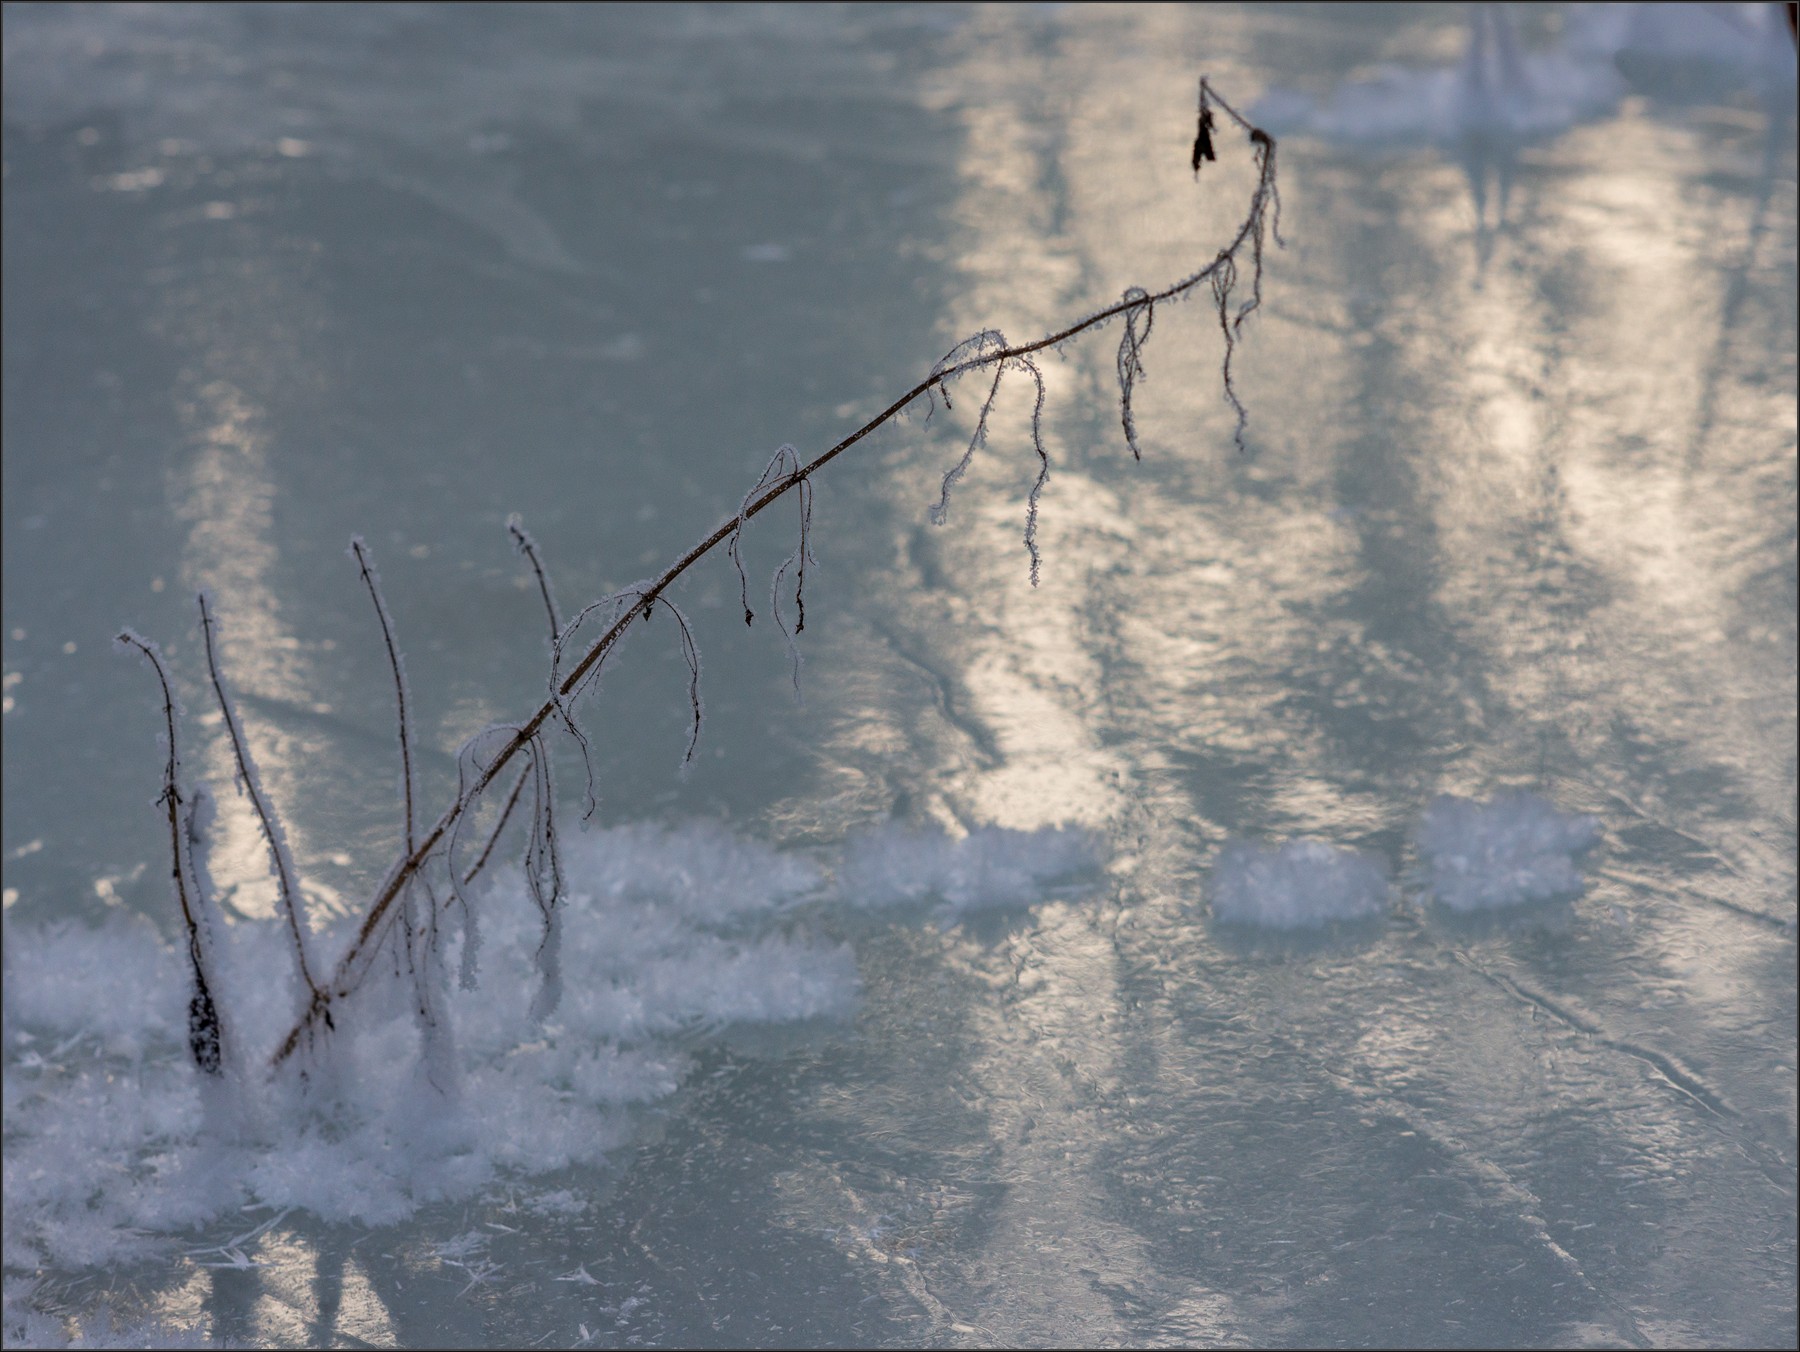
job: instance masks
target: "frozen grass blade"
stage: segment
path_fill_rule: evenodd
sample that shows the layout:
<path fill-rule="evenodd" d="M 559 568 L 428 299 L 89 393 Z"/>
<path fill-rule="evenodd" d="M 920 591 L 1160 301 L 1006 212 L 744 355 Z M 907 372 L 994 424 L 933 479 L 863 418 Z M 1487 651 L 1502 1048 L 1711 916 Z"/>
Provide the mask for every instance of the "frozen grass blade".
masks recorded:
<path fill-rule="evenodd" d="M 462 885 L 470 884 L 486 865 L 526 785 L 528 770 L 522 769 L 517 777 L 486 844 L 474 864 L 461 878 Z"/>
<path fill-rule="evenodd" d="M 348 995 L 368 972 L 369 954 L 390 921 L 393 905 L 408 881 L 426 866 L 441 842 L 504 765 L 529 747 L 538 748 L 532 758 L 543 766 L 540 729 L 605 661 L 635 617 L 647 614 L 666 589 L 716 547 L 736 537 L 747 522 L 920 399 L 935 392 L 948 400 L 947 385 L 965 372 L 992 367 L 996 371 L 989 404 L 1004 366 L 1064 342 L 1139 308 L 1188 295 L 1204 282 L 1213 285 L 1215 298 L 1222 307 L 1236 279 L 1236 255 L 1250 244 L 1259 274 L 1266 215 L 1279 211 L 1273 139 L 1245 120 L 1202 79 L 1201 98 L 1219 106 L 1250 136 L 1260 174 L 1246 214 L 1230 244 L 1208 265 L 1154 293 L 1126 298 L 1034 341 L 1012 346 L 990 330 L 952 350 L 927 376 L 870 419 L 810 461 L 780 474 L 732 517 L 686 551 L 655 580 L 629 588 L 632 606 L 617 615 L 562 679 L 553 684 L 550 698 L 520 725 L 506 746 L 465 793 L 460 794 L 407 857 L 397 862 L 372 901 L 334 976 L 333 989 Z M 271 1064 L 284 1063 L 322 1012 L 310 1011 L 275 1050 Z M 1245 416 L 1230 381 L 1228 360 L 1222 371 L 1228 394 L 1241 416 L 1235 439 L 1241 449 Z M 559 649 L 583 619 L 605 602 L 587 608 L 561 632 Z"/>
<path fill-rule="evenodd" d="M 988 420 L 1007 364 L 1003 361 L 996 364 L 990 389 L 981 407 L 974 432 L 964 456 L 944 475 L 939 502 L 930 509 L 930 519 L 934 525 L 941 526 L 946 523 L 950 495 L 953 488 L 966 472 L 972 462 L 976 450 L 986 442 Z M 990 337 L 996 340 L 1004 351 L 1004 340 L 997 332 L 989 331 L 967 341 L 977 344 Z M 946 386 L 939 385 L 947 408 L 951 407 Z M 946 372 L 945 377 L 960 373 L 961 366 Z"/>
<path fill-rule="evenodd" d="M 1271 234 L 1279 246 L 1284 243 L 1279 232 L 1280 204 L 1276 173 L 1275 142 L 1268 134 L 1250 124 L 1213 92 L 1204 78 L 1199 85 L 1199 130 L 1194 149 L 1193 166 L 1197 180 L 1202 161 L 1217 160 L 1210 137 L 1215 125 L 1210 106 L 1215 102 L 1250 136 L 1259 176 L 1245 225 L 1229 248 L 1221 252 L 1210 269 L 1210 284 L 1224 345 L 1221 373 L 1224 397 L 1235 412 L 1234 444 L 1241 454 L 1246 450 L 1247 410 L 1236 390 L 1231 364 L 1243 320 L 1260 307 L 1265 237 Z M 1232 318 L 1229 308 L 1238 277 L 1237 254 L 1247 241 L 1251 248 L 1252 294 Z M 1148 297 L 1148 304 L 1163 297 Z"/>
<path fill-rule="evenodd" d="M 521 515 L 514 513 L 507 520 L 507 528 L 519 552 L 524 555 L 531 564 L 548 617 L 551 643 L 555 646 L 560 629 L 557 609 L 546 571 L 540 559 L 536 542 L 523 527 Z"/>
<path fill-rule="evenodd" d="M 1031 418 L 1031 432 L 1034 451 L 1040 462 L 1040 469 L 1029 495 L 1024 539 L 1030 558 L 1029 579 L 1034 588 L 1040 584 L 1041 555 L 1036 542 L 1036 531 L 1041 493 L 1050 476 L 1050 461 L 1042 439 L 1041 421 L 1046 394 L 1044 381 L 1040 369 L 1030 357 L 1020 358 L 1020 364 L 1033 377 L 1036 388 L 1036 397 Z"/>

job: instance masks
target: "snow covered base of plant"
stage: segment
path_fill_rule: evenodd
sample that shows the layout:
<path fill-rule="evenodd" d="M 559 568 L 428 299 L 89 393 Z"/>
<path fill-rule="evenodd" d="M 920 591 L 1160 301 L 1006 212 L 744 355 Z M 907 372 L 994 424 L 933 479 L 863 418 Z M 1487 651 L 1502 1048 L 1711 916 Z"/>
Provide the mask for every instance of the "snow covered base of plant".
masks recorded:
<path fill-rule="evenodd" d="M 1241 841 L 1228 842 L 1214 865 L 1208 889 L 1213 915 L 1223 922 L 1287 930 L 1314 928 L 1338 922 L 1376 917 L 1386 909 L 1390 882 L 1385 865 L 1355 850 L 1338 848 L 1316 840 L 1293 840 L 1273 849 Z"/>
<path fill-rule="evenodd" d="M 385 1226 L 431 1204 L 469 1198 L 497 1180 L 598 1163 L 632 1136 L 631 1108 L 671 1096 L 688 1075 L 695 1032 L 847 1015 L 860 995 L 855 956 L 849 945 L 813 932 L 831 907 L 878 914 L 914 902 L 939 921 L 1027 905 L 1080 884 L 1102 861 L 1100 842 L 1080 828 L 976 829 L 964 836 L 890 822 L 851 836 L 830 873 L 811 857 L 744 840 L 713 824 L 620 826 L 578 839 L 567 849 L 560 1004 L 543 1023 L 532 1017 L 542 930 L 518 873 L 503 874 L 476 897 L 475 988 L 439 991 L 443 1044 L 436 1058 L 423 1057 L 405 980 L 376 980 L 338 1014 L 338 1028 L 320 1048 L 297 1057 L 306 1078 L 262 1069 L 295 1014 L 290 951 L 278 921 L 226 926 L 215 983 L 238 1073 L 222 1081 L 197 1073 L 186 1049 L 190 976 L 184 953 L 144 917 L 119 911 L 101 926 L 6 927 L 4 1261 L 15 1269 L 116 1264 L 246 1208 L 302 1208 L 327 1221 Z M 1444 796 L 1428 806 L 1414 836 L 1425 896 L 1458 912 L 1510 905 L 1578 892 L 1576 857 L 1598 840 L 1596 819 L 1560 812 L 1539 796 L 1511 791 L 1485 804 Z M 1270 847 L 1231 841 L 1213 865 L 1206 892 L 1218 921 L 1290 931 L 1379 917 L 1389 908 L 1391 877 L 1383 860 L 1309 839 Z M 467 936 L 453 906 L 445 926 L 443 970 L 454 986 Z M 323 953 L 348 936 L 318 935 Z"/>
<path fill-rule="evenodd" d="M 242 1073 L 223 1084 L 196 1071 L 186 1049 L 190 979 L 184 954 L 143 917 L 119 913 L 102 926 L 7 927 L 5 947 L 5 1264 L 15 1268 L 109 1265 L 149 1251 L 169 1236 L 253 1207 L 303 1208 L 328 1221 L 389 1225 L 429 1204 L 468 1198 L 496 1179 L 598 1163 L 630 1136 L 629 1108 L 668 1097 L 684 1082 L 695 1031 L 843 1016 L 856 1006 L 860 982 L 850 946 L 809 933 L 807 919 L 835 901 L 820 864 L 701 823 L 673 829 L 640 823 L 597 832 L 568 847 L 560 1004 L 542 1025 L 531 1018 L 541 926 L 515 871 L 478 895 L 477 987 L 438 992 L 447 1049 L 428 1070 L 403 981 L 376 980 L 337 1015 L 337 1031 L 302 1063 L 307 1080 L 262 1069 L 294 1014 L 289 951 L 277 921 L 227 926 L 215 988 Z M 952 907 L 1033 901 L 1042 882 L 1093 863 L 1092 843 L 1074 833 L 979 830 L 962 840 L 886 826 L 849 849 L 839 890 L 868 904 L 871 866 L 902 896 L 940 895 Z M 451 908 L 443 967 L 455 985 L 465 938 Z M 346 936 L 319 936 L 322 953 Z"/>
<path fill-rule="evenodd" d="M 1485 804 L 1455 796 L 1440 796 L 1428 806 L 1415 834 L 1426 897 L 1457 912 L 1470 912 L 1571 896 L 1579 893 L 1585 883 L 1575 860 L 1599 841 L 1601 823 L 1592 816 L 1562 813 L 1542 797 L 1522 791 L 1507 791 Z"/>

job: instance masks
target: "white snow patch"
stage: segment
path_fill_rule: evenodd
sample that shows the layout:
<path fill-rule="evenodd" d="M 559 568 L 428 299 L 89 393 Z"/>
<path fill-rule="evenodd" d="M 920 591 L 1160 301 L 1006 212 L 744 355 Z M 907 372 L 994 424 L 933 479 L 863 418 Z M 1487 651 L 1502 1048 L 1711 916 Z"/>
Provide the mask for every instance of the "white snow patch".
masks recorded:
<path fill-rule="evenodd" d="M 1227 842 L 1214 865 L 1208 889 L 1213 915 L 1224 922 L 1285 930 L 1312 928 L 1380 915 L 1386 908 L 1389 892 L 1389 876 L 1383 863 L 1352 849 L 1335 847 L 1315 839 L 1290 840 L 1275 850 L 1243 841 Z"/>
<path fill-rule="evenodd" d="M 566 856 L 562 1002 L 547 1024 L 530 1018 L 541 922 L 515 869 L 474 894 L 483 936 L 478 989 L 444 994 L 451 1083 L 430 1085 L 421 1071 L 418 1027 L 385 958 L 308 1064 L 310 1089 L 303 1101 L 289 1073 L 268 1081 L 261 1071 L 292 1015 L 285 930 L 277 921 L 226 926 L 215 983 L 225 1020 L 252 1070 L 239 1121 L 212 1113 L 186 1049 L 186 954 L 143 919 L 118 918 L 101 927 L 6 925 L 4 1068 L 4 1262 L 12 1268 L 109 1264 L 158 1248 L 160 1236 L 213 1222 L 243 1206 L 302 1207 L 331 1222 L 396 1223 L 430 1203 L 468 1198 L 506 1173 L 533 1175 L 599 1161 L 632 1133 L 624 1109 L 670 1096 L 686 1077 L 693 1034 L 741 1022 L 779 1023 L 847 1013 L 859 993 L 854 956 L 848 945 L 811 938 L 784 922 L 786 908 L 822 883 L 816 865 L 705 824 L 685 827 L 623 826 L 573 842 Z M 461 939 L 455 906 L 448 908 L 444 970 L 455 971 Z M 347 942 L 342 932 L 317 936 L 321 954 Z"/>
<path fill-rule="evenodd" d="M 1541 796 L 1517 790 L 1502 792 L 1486 804 L 1455 796 L 1440 796 L 1428 806 L 1415 834 L 1426 896 L 1455 911 L 1469 912 L 1576 895 L 1585 884 L 1574 858 L 1598 843 L 1601 823 L 1592 816 L 1562 813 Z"/>
<path fill-rule="evenodd" d="M 868 910 L 935 897 L 951 915 L 1025 905 L 1045 899 L 1053 882 L 1098 868 L 1103 858 L 1101 843 L 1091 832 L 1079 827 L 1045 827 L 1032 832 L 980 826 L 958 840 L 937 826 L 911 827 L 892 822 L 852 835 L 846 844 L 838 879 L 839 893 L 851 904 Z"/>
<path fill-rule="evenodd" d="M 313 1052 L 296 1054 L 308 1078 L 263 1070 L 292 1019 L 290 943 L 280 920 L 224 925 L 212 985 L 247 1083 L 202 1077 L 186 1052 L 189 973 L 183 945 L 140 917 L 116 916 L 100 927 L 6 925 L 4 1011 L 5 1263 L 14 1269 L 107 1265 L 160 1250 L 170 1234 L 215 1223 L 244 1207 L 304 1208 L 327 1222 L 389 1225 L 430 1204 L 466 1199 L 501 1180 L 599 1163 L 634 1131 L 628 1109 L 673 1095 L 690 1071 L 693 1040 L 734 1024 L 775 1024 L 847 1014 L 860 990 L 850 946 L 809 936 L 794 907 L 831 896 L 813 860 L 738 837 L 712 822 L 678 826 L 623 825 L 569 841 L 561 924 L 563 999 L 547 1022 L 532 1018 L 542 924 L 516 867 L 471 892 L 482 935 L 476 989 L 441 993 L 440 1059 L 423 1060 L 407 981 L 390 977 L 400 961 L 386 955 Z M 851 841 L 840 880 L 844 893 L 862 907 L 933 895 L 954 911 L 1041 900 L 1050 881 L 1096 865 L 1099 846 L 1085 831 L 979 829 L 963 839 L 888 825 Z M 464 936 L 457 904 L 443 897 L 441 974 L 456 972 Z M 350 929 L 315 935 L 321 956 L 343 949 Z"/>

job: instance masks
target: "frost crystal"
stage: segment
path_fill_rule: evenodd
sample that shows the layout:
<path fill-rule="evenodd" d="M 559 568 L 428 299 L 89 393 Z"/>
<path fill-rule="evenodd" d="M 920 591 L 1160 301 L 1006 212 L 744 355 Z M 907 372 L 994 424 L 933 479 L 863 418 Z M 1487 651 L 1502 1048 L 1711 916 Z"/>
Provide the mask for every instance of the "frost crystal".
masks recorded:
<path fill-rule="evenodd" d="M 1574 858 L 1598 842 L 1601 823 L 1592 816 L 1561 813 L 1542 797 L 1522 791 L 1506 791 L 1485 804 L 1455 796 L 1440 796 L 1429 805 L 1415 835 L 1428 897 L 1453 910 L 1467 912 L 1577 895 L 1585 884 Z"/>
<path fill-rule="evenodd" d="M 1385 911 L 1390 887 L 1385 865 L 1353 849 L 1338 848 L 1317 840 L 1291 840 L 1275 850 L 1238 840 L 1227 843 L 1214 866 L 1207 890 L 1213 914 L 1220 921 L 1284 930 L 1321 927 L 1331 923 L 1374 917 Z"/>

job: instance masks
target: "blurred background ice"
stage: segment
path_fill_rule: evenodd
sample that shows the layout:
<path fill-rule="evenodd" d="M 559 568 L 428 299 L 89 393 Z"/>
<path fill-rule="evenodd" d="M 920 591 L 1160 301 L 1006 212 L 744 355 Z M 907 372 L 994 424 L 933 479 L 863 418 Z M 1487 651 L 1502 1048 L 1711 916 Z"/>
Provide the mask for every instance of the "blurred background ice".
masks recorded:
<path fill-rule="evenodd" d="M 1778 6 L 608 7 L 12 5 L 4 22 L 4 739 L 6 1340 L 378 1345 L 1793 1344 L 1795 1333 L 1795 187 L 1792 48 Z M 504 527 L 520 511 L 570 606 L 649 573 L 732 511 L 778 444 L 823 448 L 985 326 L 1026 335 L 1211 258 L 1252 183 L 1234 134 L 1197 185 L 1187 163 L 1199 73 L 1280 134 L 1285 236 L 1234 366 L 1252 423 L 1238 456 L 1205 305 L 1160 311 L 1136 402 L 1144 464 L 1121 444 L 1110 334 L 1049 361 L 1043 586 L 1030 588 L 1019 530 L 1033 473 L 1026 395 L 1009 387 L 945 529 L 926 515 L 971 429 L 967 403 L 874 437 L 819 478 L 800 703 L 778 633 L 743 628 L 730 566 L 702 565 L 679 592 L 706 655 L 707 734 L 685 779 L 685 665 L 667 622 L 642 627 L 590 709 L 601 809 L 571 845 L 563 1009 L 531 1025 L 535 920 L 514 872 L 493 879 L 477 992 L 452 993 L 463 1096 L 442 1109 L 421 1095 L 404 1011 L 372 1011 L 345 1050 L 336 1115 L 214 1145 L 182 1053 L 183 988 L 156 811 L 158 711 L 143 669 L 108 650 L 121 622 L 164 640 L 187 709 L 188 768 L 215 786 L 236 1008 L 262 1028 L 288 999 L 264 858 L 199 679 L 192 592 L 214 594 L 231 675 L 327 947 L 377 883 L 399 839 L 389 677 L 344 542 L 369 538 L 409 662 L 428 803 L 448 794 L 462 738 L 542 694 L 542 613 Z M 1342 943 L 1205 918 L 1320 915 L 1329 905 L 1371 912 Z M 794 548 L 786 507 L 746 532 L 754 577 Z"/>

